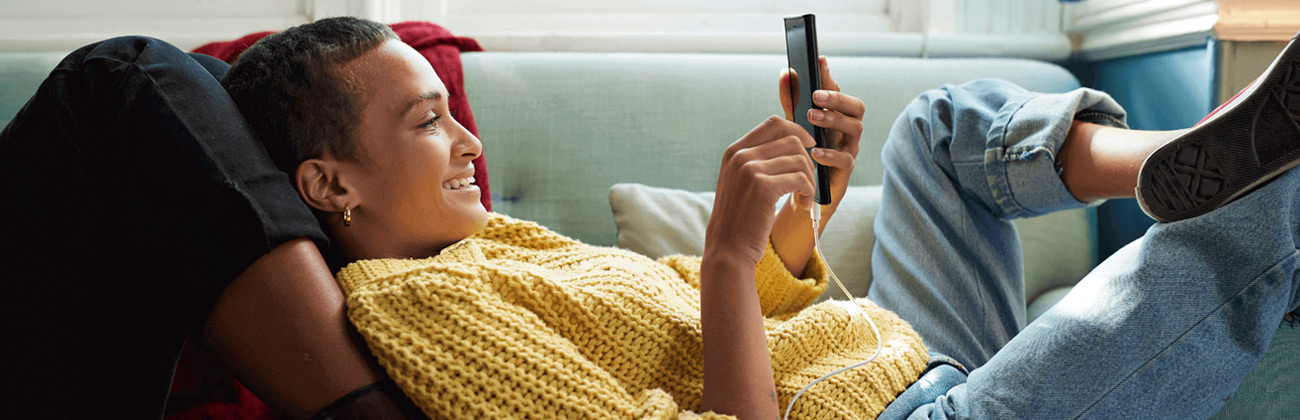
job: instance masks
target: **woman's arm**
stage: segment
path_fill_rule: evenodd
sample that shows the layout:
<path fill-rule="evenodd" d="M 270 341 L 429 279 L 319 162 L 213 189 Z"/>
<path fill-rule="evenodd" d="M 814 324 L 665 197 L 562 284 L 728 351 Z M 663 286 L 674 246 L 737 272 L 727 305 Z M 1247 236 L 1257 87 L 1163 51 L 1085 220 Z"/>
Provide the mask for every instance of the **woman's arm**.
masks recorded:
<path fill-rule="evenodd" d="M 718 413 L 734 415 L 742 419 L 776 419 L 779 412 L 760 306 L 754 280 L 755 268 L 765 252 L 775 216 L 772 209 L 781 196 L 790 193 L 805 199 L 813 194 L 813 165 L 804 149 L 814 144 L 810 134 L 792 122 L 773 116 L 728 148 L 722 162 L 713 209 L 706 232 L 705 247 L 701 269 L 701 316 L 702 320 L 704 385 L 702 409 Z"/>
<path fill-rule="evenodd" d="M 829 150 L 814 149 L 814 159 L 819 163 L 830 168 L 831 203 L 822 207 L 819 231 L 825 227 L 844 196 L 859 148 L 859 140 L 863 131 L 862 120 L 866 106 L 860 99 L 840 92 L 837 84 L 830 75 L 825 57 L 820 57 L 820 65 L 824 89 L 814 94 L 814 104 L 827 111 L 810 110 L 808 117 L 811 123 L 826 129 Z M 772 229 L 771 240 L 773 247 L 789 271 L 797 276 L 801 275 L 813 252 L 814 242 L 812 234 L 810 212 L 806 204 L 802 206 L 793 203 L 782 206 Z M 788 81 L 790 73 L 784 70 L 779 79 L 779 93 L 787 120 L 793 120 L 793 103 Z M 819 156 L 819 150 L 824 153 Z"/>
<path fill-rule="evenodd" d="M 703 330 L 703 354 L 704 382 L 702 410 L 734 415 L 740 419 L 768 419 L 779 418 L 779 407 L 776 399 L 774 381 L 757 294 L 753 283 L 754 265 L 742 259 L 721 254 L 706 255 L 701 273 L 704 280 L 701 286 L 701 314 Z"/>
<path fill-rule="evenodd" d="M 355 390 L 386 379 L 384 372 L 371 362 L 364 344 L 353 334 L 344 312 L 344 298 L 314 243 L 306 239 L 297 239 L 280 245 L 259 259 L 228 286 L 218 299 L 203 332 L 202 345 L 210 351 L 250 389 L 277 411 L 293 419 L 307 418 Z M 333 419 L 396 418 L 424 418 L 395 387 L 381 388 L 333 411 Z"/>

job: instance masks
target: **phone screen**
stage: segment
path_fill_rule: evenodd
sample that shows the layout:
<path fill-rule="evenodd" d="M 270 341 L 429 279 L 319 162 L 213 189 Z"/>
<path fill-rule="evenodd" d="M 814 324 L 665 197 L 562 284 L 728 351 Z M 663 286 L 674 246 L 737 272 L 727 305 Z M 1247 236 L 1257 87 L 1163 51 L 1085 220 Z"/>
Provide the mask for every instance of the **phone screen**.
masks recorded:
<path fill-rule="evenodd" d="M 823 128 L 812 125 L 807 118 L 808 113 L 812 106 L 812 92 L 821 88 L 816 41 L 815 21 L 812 13 L 801 16 L 785 18 L 785 25 L 788 66 L 792 72 L 789 82 L 790 91 L 794 96 L 793 120 L 813 136 L 818 147 L 825 147 Z M 817 189 L 815 201 L 820 204 L 830 204 L 828 168 L 819 164 L 816 165 Z"/>

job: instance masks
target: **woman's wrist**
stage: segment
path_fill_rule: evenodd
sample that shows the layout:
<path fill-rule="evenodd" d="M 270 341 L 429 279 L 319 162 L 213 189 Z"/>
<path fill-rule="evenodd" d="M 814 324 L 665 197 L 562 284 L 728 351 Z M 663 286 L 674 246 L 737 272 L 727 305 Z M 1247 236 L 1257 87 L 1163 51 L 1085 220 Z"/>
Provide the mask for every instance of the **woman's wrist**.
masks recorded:
<path fill-rule="evenodd" d="M 739 253 L 724 249 L 706 249 L 702 258 L 701 269 L 702 281 L 708 281 L 712 278 L 740 277 L 746 274 L 748 278 L 752 280 L 757 263 L 747 256 Z"/>

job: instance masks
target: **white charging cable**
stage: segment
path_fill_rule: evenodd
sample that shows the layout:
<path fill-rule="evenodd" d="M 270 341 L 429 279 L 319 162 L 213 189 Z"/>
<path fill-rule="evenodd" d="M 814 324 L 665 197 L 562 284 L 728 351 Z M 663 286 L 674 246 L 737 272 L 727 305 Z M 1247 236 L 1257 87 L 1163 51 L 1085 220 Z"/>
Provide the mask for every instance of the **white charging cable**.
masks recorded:
<path fill-rule="evenodd" d="M 865 311 L 834 273 L 827 262 L 826 265 L 827 272 L 847 298 L 853 304 L 857 314 L 862 316 L 869 324 L 876 338 L 876 348 L 871 357 L 865 360 L 839 369 L 819 377 L 804 387 L 792 398 L 785 411 L 783 419 L 788 420 L 794 404 L 805 392 L 818 383 L 833 376 L 858 367 L 864 366 L 875 360 L 882 349 L 881 337 L 878 329 L 873 320 L 866 315 Z M 812 207 L 812 220 L 815 252 L 825 257 L 820 248 L 819 232 L 821 215 L 821 205 L 814 203 Z"/>

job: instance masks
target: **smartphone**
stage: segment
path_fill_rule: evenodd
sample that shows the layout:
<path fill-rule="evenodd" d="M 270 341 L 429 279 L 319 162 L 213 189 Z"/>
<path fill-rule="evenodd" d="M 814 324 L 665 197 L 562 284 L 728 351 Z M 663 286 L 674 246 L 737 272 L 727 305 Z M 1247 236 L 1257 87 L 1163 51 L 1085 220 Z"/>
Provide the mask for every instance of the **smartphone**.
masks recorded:
<path fill-rule="evenodd" d="M 793 115 L 794 121 L 810 133 L 816 142 L 816 147 L 826 148 L 824 128 L 812 125 L 808 120 L 808 111 L 813 108 L 812 92 L 821 89 L 818 55 L 815 26 L 815 19 L 813 13 L 800 16 L 784 17 L 785 26 L 788 66 L 792 72 L 789 91 L 795 96 Z M 823 205 L 831 204 L 831 197 L 829 179 L 829 168 L 814 162 L 817 190 L 814 198 L 817 203 Z"/>

